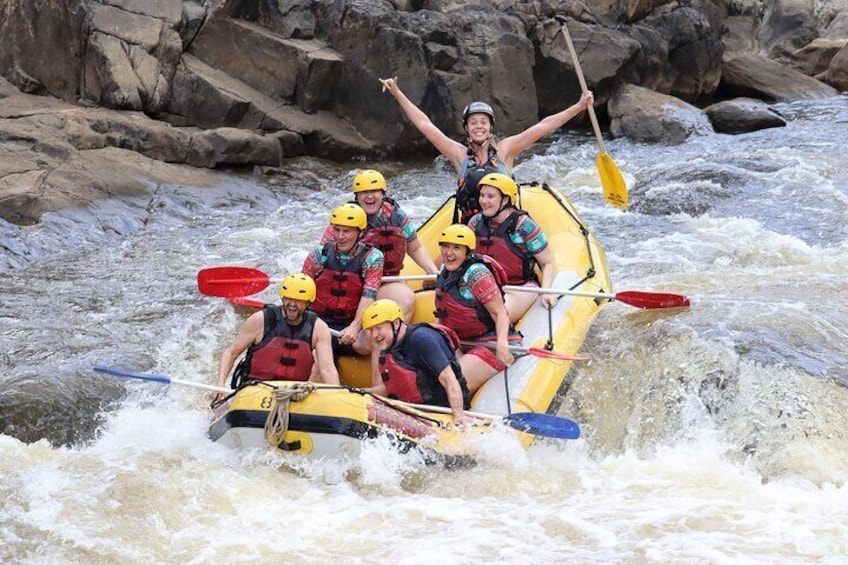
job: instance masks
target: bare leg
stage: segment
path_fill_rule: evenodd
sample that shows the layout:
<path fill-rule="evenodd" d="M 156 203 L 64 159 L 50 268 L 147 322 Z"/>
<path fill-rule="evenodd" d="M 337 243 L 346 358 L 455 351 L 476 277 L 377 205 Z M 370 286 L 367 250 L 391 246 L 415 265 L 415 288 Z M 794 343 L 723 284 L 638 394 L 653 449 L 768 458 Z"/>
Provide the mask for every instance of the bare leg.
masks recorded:
<path fill-rule="evenodd" d="M 390 299 L 396 302 L 401 308 L 404 315 L 404 321 L 409 324 L 415 309 L 415 294 L 409 286 L 402 282 L 389 283 L 383 284 L 377 294 L 377 299 Z"/>
<path fill-rule="evenodd" d="M 514 324 L 519 321 L 521 317 L 525 314 L 537 299 L 538 295 L 534 293 L 522 292 L 505 292 L 505 306 L 510 318 L 510 322 Z"/>
<path fill-rule="evenodd" d="M 473 393 L 498 372 L 492 367 L 475 355 L 463 355 L 459 360 L 460 366 L 468 388 L 470 393 Z"/>
<path fill-rule="evenodd" d="M 362 355 L 370 355 L 372 346 L 372 341 L 370 336 L 367 331 L 361 330 L 358 335 L 357 338 L 352 345 L 352 347 L 357 354 Z"/>

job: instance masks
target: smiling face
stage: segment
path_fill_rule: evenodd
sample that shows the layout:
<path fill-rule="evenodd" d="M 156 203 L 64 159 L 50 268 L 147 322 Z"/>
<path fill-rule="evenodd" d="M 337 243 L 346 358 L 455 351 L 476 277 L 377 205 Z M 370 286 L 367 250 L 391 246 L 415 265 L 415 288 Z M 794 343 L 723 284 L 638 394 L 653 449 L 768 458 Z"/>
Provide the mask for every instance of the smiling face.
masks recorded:
<path fill-rule="evenodd" d="M 371 216 L 377 213 L 380 209 L 382 205 L 385 192 L 380 189 L 364 191 L 356 193 L 356 201 L 365 211 L 368 216 Z"/>
<path fill-rule="evenodd" d="M 491 132 L 491 122 L 488 115 L 481 113 L 477 113 L 469 116 L 465 125 L 465 129 L 468 137 L 472 142 L 481 144 L 489 139 Z"/>
<path fill-rule="evenodd" d="M 333 224 L 334 239 L 336 243 L 336 247 L 339 252 L 348 253 L 354 248 L 358 239 L 360 232 L 358 228 Z"/>
<path fill-rule="evenodd" d="M 452 243 L 441 243 L 440 249 L 443 260 L 444 269 L 451 272 L 458 270 L 468 255 L 468 247 Z"/>
<path fill-rule="evenodd" d="M 507 197 L 504 197 L 500 190 L 488 185 L 480 185 L 479 205 L 482 212 L 486 217 L 494 217 L 501 211 L 501 207 L 506 203 Z"/>
<path fill-rule="evenodd" d="M 390 348 L 393 344 L 394 339 L 393 322 L 386 321 L 376 325 L 368 330 L 370 336 L 375 347 L 380 351 L 384 351 Z"/>
<path fill-rule="evenodd" d="M 286 320 L 289 324 L 296 325 L 300 323 L 304 314 L 310 303 L 308 301 L 289 298 L 282 298 L 282 308 Z"/>

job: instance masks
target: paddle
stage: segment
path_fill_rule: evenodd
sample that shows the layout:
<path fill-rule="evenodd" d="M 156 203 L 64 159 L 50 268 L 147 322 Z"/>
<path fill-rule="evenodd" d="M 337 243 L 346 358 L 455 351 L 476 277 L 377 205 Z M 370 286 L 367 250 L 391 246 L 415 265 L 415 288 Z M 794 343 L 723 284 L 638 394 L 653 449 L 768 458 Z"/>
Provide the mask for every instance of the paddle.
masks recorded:
<path fill-rule="evenodd" d="M 506 285 L 502 288 L 506 291 L 524 292 L 540 294 L 553 294 L 586 297 L 601 298 L 613 301 L 618 301 L 642 309 L 656 309 L 686 307 L 690 306 L 690 301 L 688 297 L 678 294 L 641 291 L 624 291 L 613 294 L 598 292 L 588 292 L 535 287 L 527 287 Z"/>
<path fill-rule="evenodd" d="M 235 392 L 233 389 L 200 383 L 171 378 L 164 375 L 149 373 L 141 373 L 129 372 L 101 366 L 95 366 L 94 371 L 115 376 L 131 379 L 135 379 L 151 381 L 167 384 L 173 384 L 196 388 L 224 394 L 231 394 Z"/>
<path fill-rule="evenodd" d="M 617 166 L 611 156 L 606 152 L 593 105 L 589 105 L 587 109 L 599 148 L 599 153 L 596 158 L 596 163 L 606 199 L 613 205 L 625 209 L 629 201 L 627 186 Z M 588 88 L 573 44 L 566 26 L 566 16 L 556 15 L 555 19 L 559 22 L 569 51 L 574 64 L 576 73 L 583 93 L 587 92 Z"/>
<path fill-rule="evenodd" d="M 535 347 L 525 348 L 520 346 L 510 345 L 509 347 L 510 351 L 519 355 L 529 355 L 541 358 L 554 359 L 568 361 L 590 361 L 588 357 L 566 355 L 553 351 Z M 482 345 L 493 350 L 497 347 L 495 342 L 484 342 L 466 341 L 464 340 L 459 342 L 461 345 L 470 346 Z"/>
<path fill-rule="evenodd" d="M 261 291 L 269 286 L 270 280 L 267 274 L 255 268 L 235 266 L 226 266 L 201 269 L 197 275 L 198 290 L 204 295 L 227 298 L 252 295 Z"/>
<path fill-rule="evenodd" d="M 502 419 L 506 424 L 520 431 L 541 436 L 560 439 L 576 439 L 580 437 L 580 431 L 577 423 L 569 419 L 550 415 L 528 412 L 513 414 Z M 181 385 L 229 395 L 236 392 L 232 389 L 171 378 L 161 374 L 129 372 L 95 365 L 94 371 L 124 378 L 144 380 L 167 384 Z M 450 409 L 437 406 L 411 404 L 411 406 L 424 410 L 440 413 L 451 413 Z M 495 420 L 500 419 L 499 416 L 470 412 L 464 412 L 470 416 Z M 360 389 L 350 389 L 342 386 L 336 388 L 364 392 Z"/>
<path fill-rule="evenodd" d="M 269 275 L 260 270 L 251 267 L 231 266 L 202 268 L 198 273 L 197 282 L 200 293 L 209 296 L 232 298 L 255 294 L 265 289 L 271 284 L 280 281 L 270 279 Z M 383 283 L 421 280 L 428 280 L 435 279 L 436 275 L 423 274 L 419 275 L 386 276 L 382 278 Z"/>
<path fill-rule="evenodd" d="M 504 417 L 476 412 L 464 411 L 466 415 L 473 417 L 494 420 L 501 420 L 507 425 L 517 430 L 530 434 L 557 439 L 578 439 L 580 435 L 580 429 L 577 423 L 567 418 L 553 415 L 533 412 L 516 412 Z M 451 408 L 427 405 L 409 404 L 419 410 L 447 414 L 451 413 Z"/>

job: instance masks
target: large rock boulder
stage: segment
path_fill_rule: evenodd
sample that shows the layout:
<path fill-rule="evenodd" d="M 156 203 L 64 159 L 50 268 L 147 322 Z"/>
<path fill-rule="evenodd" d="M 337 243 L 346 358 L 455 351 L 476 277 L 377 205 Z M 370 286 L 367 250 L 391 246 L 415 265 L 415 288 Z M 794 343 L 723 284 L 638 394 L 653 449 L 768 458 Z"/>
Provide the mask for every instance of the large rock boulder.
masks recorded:
<path fill-rule="evenodd" d="M 149 192 L 150 181 L 201 184 L 213 182 L 213 178 L 194 167 L 241 166 L 259 164 L 280 166 L 284 144 L 293 144 L 291 139 L 256 134 L 249 131 L 220 128 L 205 131 L 177 128 L 137 112 L 123 112 L 102 108 L 83 108 L 49 97 L 21 93 L 0 79 L 0 217 L 13 223 L 25 225 L 36 222 L 43 213 L 69 206 L 79 205 L 109 195 L 137 195 Z"/>
<path fill-rule="evenodd" d="M 651 84 L 654 89 L 691 102 L 709 99 L 718 88 L 722 66 L 722 54 L 721 31 L 725 13 L 711 8 L 708 2 L 699 10 L 691 6 L 674 3 L 668 3 L 653 11 L 638 24 L 640 28 L 632 34 L 646 44 L 645 54 L 653 54 L 655 62 L 658 54 L 668 53 L 666 61 L 658 65 L 645 64 L 644 80 L 639 84 Z M 656 31 L 655 36 L 646 30 Z"/>
<path fill-rule="evenodd" d="M 772 58 L 785 61 L 791 59 L 793 53 L 805 46 L 819 36 L 817 22 L 814 14 L 815 4 L 814 0 L 773 0 L 764 5 L 763 19 L 759 37 L 760 44 L 764 47 Z"/>
<path fill-rule="evenodd" d="M 837 94 L 836 90 L 824 83 L 786 66 L 762 56 L 751 54 L 730 54 L 724 59 L 720 91 L 724 96 L 734 96 L 752 97 L 770 101 L 789 101 L 833 96 Z"/>
<path fill-rule="evenodd" d="M 825 74 L 825 80 L 831 85 L 840 91 L 844 92 L 848 91 L 848 45 L 844 45 L 833 57 Z"/>
<path fill-rule="evenodd" d="M 740 98 L 735 100 L 724 101 L 708 106 L 705 110 L 712 124 L 714 130 L 719 133 L 738 134 L 776 127 L 786 127 L 786 121 L 762 101 L 753 99 Z"/>
<path fill-rule="evenodd" d="M 39 94 L 48 94 L 67 101 L 74 101 L 78 98 L 80 89 L 80 67 L 83 49 L 83 21 L 86 15 L 75 0 L 4 0 L 0 23 L 0 74 L 23 92 Z"/>
<path fill-rule="evenodd" d="M 623 32 L 570 20 L 567 24 L 587 85 L 594 93 L 597 105 L 604 104 L 623 73 L 631 69 L 640 50 L 640 43 Z M 544 20 L 534 29 L 533 38 L 536 49 L 534 75 L 539 103 L 539 114 L 548 115 L 557 112 L 574 103 L 581 94 L 574 63 L 568 50 L 559 23 L 554 20 Z"/>
<path fill-rule="evenodd" d="M 691 136 L 708 134 L 714 132 L 709 120 L 703 111 L 675 97 L 658 93 L 633 85 L 622 85 L 614 91 L 609 103 L 610 129 L 613 137 L 624 137 L 637 142 L 676 144 L 682 143 Z"/>

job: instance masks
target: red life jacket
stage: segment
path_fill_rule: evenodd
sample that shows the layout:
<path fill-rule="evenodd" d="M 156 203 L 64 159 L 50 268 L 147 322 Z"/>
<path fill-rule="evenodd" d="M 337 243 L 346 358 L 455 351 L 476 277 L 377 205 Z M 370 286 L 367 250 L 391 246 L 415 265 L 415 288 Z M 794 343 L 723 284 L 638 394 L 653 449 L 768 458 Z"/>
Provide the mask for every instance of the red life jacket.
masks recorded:
<path fill-rule="evenodd" d="M 297 326 L 290 326 L 287 322 L 280 306 L 267 305 L 263 308 L 264 318 L 264 331 L 262 340 L 257 344 L 253 344 L 248 348 L 245 361 L 246 378 L 262 380 L 280 380 L 305 381 L 309 379 L 314 361 L 312 351 L 312 339 L 315 323 L 318 317 L 315 313 L 307 310 L 304 314 L 304 320 Z"/>
<path fill-rule="evenodd" d="M 368 223 L 361 241 L 379 249 L 383 252 L 384 258 L 383 275 L 388 276 L 398 276 L 402 268 L 407 248 L 407 241 L 401 226 L 401 221 L 397 212 L 398 207 L 395 201 L 385 196 L 382 207 L 376 214 L 368 217 Z"/>
<path fill-rule="evenodd" d="M 358 242 L 352 252 L 352 257 L 344 267 L 338 256 L 334 242 L 329 242 L 321 249 L 322 256 L 326 257 L 321 271 L 315 279 L 317 291 L 315 300 L 312 305 L 312 309 L 323 319 L 343 323 L 350 323 L 355 317 L 364 286 L 364 279 L 361 272 L 364 260 L 370 250 L 371 246 Z"/>
<path fill-rule="evenodd" d="M 386 386 L 387 396 L 411 403 L 436 405 L 449 407 L 447 392 L 438 380 L 438 375 L 429 374 L 424 368 L 415 367 L 407 359 L 407 353 L 414 332 L 431 330 L 438 332 L 445 341 L 452 353 L 459 347 L 459 339 L 454 331 L 440 324 L 424 324 L 409 325 L 405 336 L 388 351 L 381 355 L 380 364 L 380 373 Z M 470 395 L 455 354 L 451 359 L 451 366 L 462 390 L 464 408 L 469 407 Z"/>
<path fill-rule="evenodd" d="M 494 276 L 500 290 L 505 280 L 505 274 L 502 267 L 492 257 L 470 253 L 460 268 L 453 272 L 449 272 L 443 269 L 439 274 L 436 281 L 435 303 L 436 309 L 434 313 L 441 323 L 452 329 L 463 339 L 473 338 L 491 332 L 495 332 L 495 322 L 485 306 L 481 304 L 474 298 L 467 299 L 460 294 L 460 284 L 467 270 L 473 265 L 478 263 L 485 265 Z"/>
<path fill-rule="evenodd" d="M 539 282 L 534 269 L 536 263 L 535 256 L 522 251 L 510 238 L 510 234 L 514 233 L 518 221 L 528 213 L 519 210 L 513 209 L 509 216 L 493 232 L 490 227 L 489 218 L 483 217 L 475 227 L 475 233 L 477 237 L 476 251 L 494 258 L 503 267 L 506 274 L 506 283 L 512 285 L 522 285 L 532 280 Z"/>

